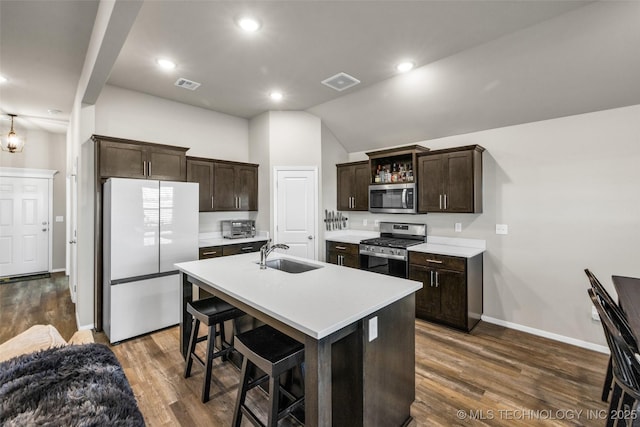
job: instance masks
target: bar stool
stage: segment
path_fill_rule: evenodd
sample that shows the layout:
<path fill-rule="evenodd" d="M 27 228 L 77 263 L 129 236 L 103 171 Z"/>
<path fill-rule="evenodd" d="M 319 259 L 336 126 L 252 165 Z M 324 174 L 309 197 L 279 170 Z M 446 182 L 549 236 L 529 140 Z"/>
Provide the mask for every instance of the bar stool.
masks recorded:
<path fill-rule="evenodd" d="M 304 360 L 304 345 L 267 325 L 265 325 L 239 335 L 235 337 L 235 349 L 244 356 L 239 390 L 234 412 L 233 427 L 239 427 L 243 414 L 255 426 L 264 426 L 255 415 L 245 404 L 246 395 L 249 390 L 269 380 L 269 392 L 268 427 L 275 427 L 280 419 L 290 414 L 293 410 L 304 402 L 304 396 L 297 398 L 280 386 L 280 376 L 293 368 L 302 364 Z M 254 365 L 266 374 L 251 381 L 248 374 L 250 365 Z M 281 391 L 291 402 L 285 409 L 279 412 L 279 396 Z"/>
<path fill-rule="evenodd" d="M 216 297 L 212 297 L 205 299 L 199 300 L 187 303 L 187 312 L 193 316 L 193 321 L 185 367 L 184 376 L 187 379 L 191 374 L 191 369 L 194 360 L 205 369 L 201 400 L 204 404 L 209 400 L 212 365 L 214 359 L 221 356 L 225 361 L 227 356 L 234 348 L 232 343 L 226 342 L 224 330 L 224 322 L 244 315 L 244 312 Z M 196 344 L 207 339 L 206 361 L 203 361 L 195 352 Z M 198 337 L 199 327 L 201 322 L 208 326 L 208 333 L 206 336 Z M 215 341 L 218 336 L 221 338 L 220 350 L 215 352 Z"/>

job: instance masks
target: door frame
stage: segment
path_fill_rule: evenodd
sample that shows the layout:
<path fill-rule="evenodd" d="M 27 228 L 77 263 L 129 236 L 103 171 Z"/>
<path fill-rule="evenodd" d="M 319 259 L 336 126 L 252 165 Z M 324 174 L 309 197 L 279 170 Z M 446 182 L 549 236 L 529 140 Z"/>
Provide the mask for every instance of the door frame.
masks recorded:
<path fill-rule="evenodd" d="M 314 204 L 315 207 L 314 212 L 313 230 L 314 236 L 314 246 L 315 260 L 319 260 L 319 248 L 318 235 L 319 229 L 318 225 L 319 211 L 319 198 L 318 175 L 318 166 L 275 166 L 273 169 L 273 212 L 273 223 L 272 234 L 274 238 L 277 236 L 276 229 L 278 222 L 278 184 L 278 173 L 282 171 L 307 171 L 313 173 L 313 183 L 315 195 Z"/>
<path fill-rule="evenodd" d="M 52 273 L 53 240 L 53 228 L 54 224 L 53 219 L 53 178 L 59 172 L 56 170 L 23 168 L 6 167 L 0 167 L 0 177 L 27 178 L 31 178 L 48 179 L 48 227 L 47 231 L 48 247 L 47 271 Z"/>

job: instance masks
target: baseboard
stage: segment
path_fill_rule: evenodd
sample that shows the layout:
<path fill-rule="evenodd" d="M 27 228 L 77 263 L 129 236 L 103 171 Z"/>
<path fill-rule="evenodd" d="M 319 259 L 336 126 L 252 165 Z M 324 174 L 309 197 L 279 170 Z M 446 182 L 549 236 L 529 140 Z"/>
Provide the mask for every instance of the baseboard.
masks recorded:
<path fill-rule="evenodd" d="M 561 335 L 538 329 L 494 318 L 488 316 L 482 315 L 481 319 L 486 322 L 512 329 L 517 330 L 568 344 L 587 349 L 606 354 L 611 354 L 608 347 Z"/>
<path fill-rule="evenodd" d="M 78 313 L 77 312 L 75 313 L 76 319 L 77 330 L 90 330 L 94 329 L 94 325 L 93 323 L 86 325 L 80 325 L 80 322 L 78 317 Z"/>
<path fill-rule="evenodd" d="M 64 268 L 60 268 L 56 269 L 52 269 L 50 272 L 50 273 L 65 272 L 66 272 L 66 269 Z"/>

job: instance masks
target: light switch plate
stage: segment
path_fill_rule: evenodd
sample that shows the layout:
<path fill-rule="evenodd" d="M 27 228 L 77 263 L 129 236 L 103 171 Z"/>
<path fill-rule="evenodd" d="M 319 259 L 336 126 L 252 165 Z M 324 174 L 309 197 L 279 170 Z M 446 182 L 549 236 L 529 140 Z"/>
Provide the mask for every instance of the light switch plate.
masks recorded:
<path fill-rule="evenodd" d="M 363 226 L 367 226 L 368 225 L 368 221 L 367 219 L 363 219 Z"/>
<path fill-rule="evenodd" d="M 504 235 L 508 234 L 508 225 L 504 224 L 496 224 L 496 234 L 502 234 Z"/>
<path fill-rule="evenodd" d="M 64 217 L 62 216 L 56 216 L 55 219 L 55 221 L 61 223 L 59 222 L 64 222 Z"/>
<path fill-rule="evenodd" d="M 368 337 L 369 342 L 373 341 L 374 340 L 378 337 L 378 318 L 377 316 L 370 319 L 369 320 L 369 339 Z"/>
<path fill-rule="evenodd" d="M 455 223 L 455 228 L 454 226 L 455 232 L 461 232 L 462 230 L 462 224 L 460 223 Z"/>
<path fill-rule="evenodd" d="M 377 227 L 379 226 L 379 220 L 374 220 L 374 226 Z"/>

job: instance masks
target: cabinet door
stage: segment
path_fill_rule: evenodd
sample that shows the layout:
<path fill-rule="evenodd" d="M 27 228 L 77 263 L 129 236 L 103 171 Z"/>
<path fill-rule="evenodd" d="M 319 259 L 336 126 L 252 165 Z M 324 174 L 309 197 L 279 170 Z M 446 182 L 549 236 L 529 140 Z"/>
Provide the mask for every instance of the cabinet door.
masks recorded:
<path fill-rule="evenodd" d="M 148 146 L 147 149 L 147 177 L 150 179 L 173 181 L 186 181 L 186 157 L 184 151 Z"/>
<path fill-rule="evenodd" d="M 445 211 L 450 212 L 470 213 L 474 212 L 474 207 L 473 158 L 473 152 L 469 151 L 462 151 L 447 154 L 444 158 L 444 169 L 445 179 L 444 194 L 446 194 L 446 207 Z"/>
<path fill-rule="evenodd" d="M 146 147 L 141 145 L 124 143 L 107 141 L 100 141 L 100 176 L 104 178 L 112 177 L 133 178 L 146 179 Z"/>
<path fill-rule="evenodd" d="M 239 199 L 239 210 L 248 211 L 258 211 L 258 168 L 254 166 L 236 166 L 236 195 Z"/>
<path fill-rule="evenodd" d="M 467 305 L 466 294 L 466 281 L 464 273 L 445 270 L 437 270 L 437 279 L 436 283 L 440 291 L 441 303 L 441 311 L 440 315 L 443 321 L 459 327 L 466 328 Z"/>
<path fill-rule="evenodd" d="M 360 262 L 359 255 L 348 254 L 343 256 L 343 261 L 342 265 L 347 267 L 359 269 L 360 267 Z"/>
<path fill-rule="evenodd" d="M 350 166 L 337 166 L 337 210 L 351 210 L 351 198 L 354 192 L 353 189 L 354 185 L 353 168 Z"/>
<path fill-rule="evenodd" d="M 327 251 L 326 258 L 326 262 L 332 264 L 339 265 L 338 259 L 339 260 L 338 256 L 341 255 L 334 251 Z"/>
<path fill-rule="evenodd" d="M 212 162 L 188 159 L 187 162 L 187 181 L 191 182 L 195 182 L 199 184 L 199 212 L 213 211 L 213 176 L 214 166 Z"/>
<path fill-rule="evenodd" d="M 418 184 L 419 188 L 418 197 L 418 210 L 421 212 L 438 212 L 443 210 L 443 155 L 428 155 L 419 157 L 418 166 Z"/>
<path fill-rule="evenodd" d="M 434 281 L 435 273 L 434 269 L 422 266 L 410 264 L 409 269 L 409 278 L 423 283 L 423 288 L 416 292 L 416 317 L 424 319 L 436 319 L 439 317 L 441 304 L 440 295 L 440 288 L 435 286 Z"/>
<path fill-rule="evenodd" d="M 234 211 L 238 210 L 235 188 L 235 166 L 232 164 L 220 163 L 214 162 L 214 178 L 213 185 L 214 211 Z"/>
<path fill-rule="evenodd" d="M 355 184 L 353 194 L 355 198 L 355 206 L 350 210 L 363 211 L 367 211 L 369 202 L 368 198 L 369 194 L 369 186 L 371 178 L 370 177 L 371 174 L 368 161 L 366 163 L 359 165 L 354 165 L 353 167 Z"/>

